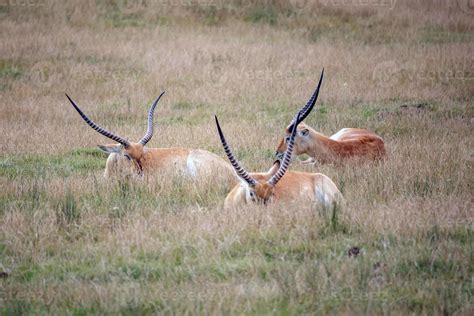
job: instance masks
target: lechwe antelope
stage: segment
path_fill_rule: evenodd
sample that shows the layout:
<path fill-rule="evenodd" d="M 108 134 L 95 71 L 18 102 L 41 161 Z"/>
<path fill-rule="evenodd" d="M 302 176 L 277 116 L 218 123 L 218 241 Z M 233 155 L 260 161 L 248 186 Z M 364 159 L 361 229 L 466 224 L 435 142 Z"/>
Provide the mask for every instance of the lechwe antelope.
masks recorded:
<path fill-rule="evenodd" d="M 104 175 L 106 177 L 118 174 L 126 173 L 134 175 L 149 175 L 158 171 L 173 172 L 198 180 L 207 175 L 226 180 L 230 181 L 235 176 L 232 168 L 226 161 L 214 154 L 205 150 L 182 148 L 178 147 L 174 148 L 149 148 L 143 147 L 149 142 L 153 135 L 153 114 L 158 103 L 164 92 L 154 101 L 148 112 L 148 125 L 146 133 L 141 140 L 136 143 L 130 142 L 124 138 L 105 129 L 99 126 L 86 116 L 70 97 L 66 95 L 73 106 L 86 123 L 99 133 L 119 143 L 118 144 L 100 145 L 98 147 L 105 152 L 109 154 L 106 164 Z"/>
<path fill-rule="evenodd" d="M 371 131 L 355 128 L 344 128 L 330 137 L 328 137 L 316 131 L 302 122 L 297 128 L 297 133 L 295 139 L 295 155 L 307 154 L 310 158 L 303 163 L 311 164 L 317 161 L 321 163 L 336 162 L 346 158 L 359 157 L 370 159 L 379 159 L 385 156 L 384 142 L 382 138 Z M 301 121 L 305 119 L 314 107 L 318 96 L 324 73 L 323 68 L 317 88 L 305 106 L 300 110 L 301 116 Z M 280 140 L 276 152 L 276 156 L 281 159 L 287 147 L 288 140 L 295 126 L 296 118 L 294 118 L 286 129 L 286 136 Z"/>
<path fill-rule="evenodd" d="M 230 192 L 225 199 L 224 206 L 226 208 L 236 207 L 248 203 L 260 203 L 267 204 L 267 202 L 300 203 L 312 203 L 326 207 L 332 207 L 334 204 L 342 201 L 342 195 L 336 186 L 330 178 L 322 174 L 291 171 L 287 171 L 289 166 L 292 154 L 295 135 L 295 129 L 291 135 L 288 142 L 288 147 L 281 162 L 277 160 L 267 173 L 248 173 L 235 158 L 225 138 L 218 121 L 217 117 L 215 117 L 218 132 L 225 152 L 238 177 L 241 181 Z M 298 124 L 299 115 L 297 116 L 296 127 Z"/>

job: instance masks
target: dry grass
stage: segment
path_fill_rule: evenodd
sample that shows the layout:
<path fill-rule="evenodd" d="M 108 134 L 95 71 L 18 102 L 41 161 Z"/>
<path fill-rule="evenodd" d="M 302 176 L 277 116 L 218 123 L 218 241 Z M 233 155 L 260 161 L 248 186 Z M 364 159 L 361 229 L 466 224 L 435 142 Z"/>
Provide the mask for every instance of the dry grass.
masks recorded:
<path fill-rule="evenodd" d="M 37 0 L 0 2 L 0 131 L 2 136 L 0 164 L 0 309 L 3 314 L 176 313 L 228 314 L 375 313 L 473 314 L 473 155 L 474 38 L 471 8 L 463 1 L 382 1 L 378 2 L 352 1 L 350 5 L 335 1 L 148 1 L 62 2 Z M 157 129 L 149 146 L 181 146 L 206 149 L 222 155 L 212 118 L 217 113 L 232 147 L 250 172 L 268 169 L 278 138 L 296 110 L 312 92 L 323 66 L 327 72 L 316 111 L 306 121 L 327 135 L 343 127 L 364 127 L 375 131 L 385 138 L 390 157 L 383 163 L 320 167 L 317 171 L 329 175 L 344 193 L 349 205 L 334 213 L 297 206 L 249 207 L 235 212 L 221 209 L 227 188 L 197 189 L 178 180 L 162 177 L 141 182 L 102 180 L 105 158 L 94 145 L 109 142 L 86 126 L 69 105 L 63 93 L 69 93 L 90 116 L 104 126 L 135 141 L 144 133 L 147 106 L 163 90 L 167 91 L 156 113 Z M 356 246 L 362 249 L 359 257 L 348 257 L 347 250 Z M 316 170 L 294 164 L 292 169 Z"/>

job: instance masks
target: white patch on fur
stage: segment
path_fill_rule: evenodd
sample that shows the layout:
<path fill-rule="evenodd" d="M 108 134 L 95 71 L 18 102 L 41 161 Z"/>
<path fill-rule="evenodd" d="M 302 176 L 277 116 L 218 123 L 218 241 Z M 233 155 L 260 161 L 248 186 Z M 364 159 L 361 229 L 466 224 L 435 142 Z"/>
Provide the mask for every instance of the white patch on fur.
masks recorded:
<path fill-rule="evenodd" d="M 344 128 L 342 129 L 335 134 L 330 137 L 330 139 L 335 140 L 339 140 L 345 133 L 349 131 L 349 128 Z"/>
<path fill-rule="evenodd" d="M 197 173 L 197 171 L 195 163 L 191 155 L 189 155 L 186 162 L 187 167 L 187 171 L 188 175 L 192 177 L 196 177 Z"/>
<path fill-rule="evenodd" d="M 323 191 L 319 185 L 316 189 L 316 195 L 319 201 L 326 207 L 327 207 L 331 206 L 332 202 L 330 197 Z"/>

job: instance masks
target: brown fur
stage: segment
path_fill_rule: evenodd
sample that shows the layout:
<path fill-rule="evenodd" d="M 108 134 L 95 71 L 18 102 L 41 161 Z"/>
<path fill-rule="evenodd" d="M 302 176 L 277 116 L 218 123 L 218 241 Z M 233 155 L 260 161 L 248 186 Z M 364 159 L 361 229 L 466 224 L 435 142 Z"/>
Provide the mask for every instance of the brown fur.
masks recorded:
<path fill-rule="evenodd" d="M 254 202 L 265 203 L 272 203 L 281 202 L 286 203 L 303 201 L 325 206 L 330 206 L 334 203 L 338 203 L 342 201 L 342 195 L 332 180 L 323 174 L 292 171 L 287 171 L 277 184 L 273 187 L 266 183 L 278 169 L 279 164 L 275 163 L 267 173 L 252 173 L 250 174 L 257 184 L 254 188 L 250 188 L 244 181 L 236 185 L 226 197 L 224 206 L 227 208 L 236 207 L 245 204 Z"/>
<path fill-rule="evenodd" d="M 118 174 L 128 173 L 135 174 L 151 175 L 161 171 L 175 171 L 179 174 L 189 176 L 193 178 L 199 178 L 207 175 L 211 176 L 222 177 L 230 181 L 234 179 L 234 172 L 231 166 L 221 158 L 210 152 L 198 149 L 178 148 L 147 148 L 137 143 L 132 143 L 126 149 L 119 145 L 109 145 L 99 146 L 104 150 L 108 149 L 109 154 L 104 175 L 106 177 Z"/>
<path fill-rule="evenodd" d="M 322 163 L 335 162 L 345 159 L 355 157 L 360 157 L 368 159 L 381 159 L 386 155 L 383 139 L 374 133 L 363 129 L 348 128 L 340 131 L 340 137 L 333 139 L 337 134 L 329 137 L 317 132 L 313 129 L 301 122 L 297 129 L 298 132 L 295 138 L 295 146 L 294 153 L 297 155 L 306 154 Z M 284 139 L 281 139 L 277 148 L 277 155 L 284 153 L 286 149 L 286 143 Z M 286 135 L 289 136 L 290 134 L 287 128 Z"/>

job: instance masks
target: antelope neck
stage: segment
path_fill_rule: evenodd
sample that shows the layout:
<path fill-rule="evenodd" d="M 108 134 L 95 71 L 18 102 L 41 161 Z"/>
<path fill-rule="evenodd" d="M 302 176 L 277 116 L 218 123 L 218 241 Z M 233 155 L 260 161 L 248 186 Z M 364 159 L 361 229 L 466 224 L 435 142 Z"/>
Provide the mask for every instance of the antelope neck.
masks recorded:
<path fill-rule="evenodd" d="M 341 147 L 338 141 L 331 139 L 323 134 L 317 132 L 313 130 L 310 130 L 310 136 L 312 140 L 312 143 L 308 149 L 307 154 L 315 158 L 325 161 L 333 160 L 337 157 L 338 149 Z"/>

